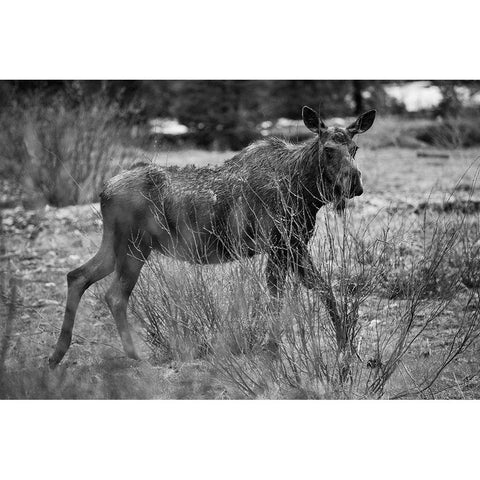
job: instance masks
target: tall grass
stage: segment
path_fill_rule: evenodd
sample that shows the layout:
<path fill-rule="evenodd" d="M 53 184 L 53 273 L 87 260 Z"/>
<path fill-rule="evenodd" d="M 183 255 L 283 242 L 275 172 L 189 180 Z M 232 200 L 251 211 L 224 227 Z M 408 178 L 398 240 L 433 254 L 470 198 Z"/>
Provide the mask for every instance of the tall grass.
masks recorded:
<path fill-rule="evenodd" d="M 465 279 L 479 278 L 478 262 L 472 261 L 479 243 L 478 218 L 464 215 L 440 215 L 429 212 L 420 217 L 397 211 L 393 213 L 384 212 L 375 219 L 357 219 L 348 210 L 342 218 L 328 213 L 319 224 L 321 228 L 310 245 L 318 275 L 315 288 L 308 290 L 300 285 L 294 274 L 289 277 L 281 302 L 269 298 L 263 274 L 263 258 L 245 259 L 223 266 L 192 266 L 177 260 L 157 258 L 150 260 L 136 290 L 132 312 L 144 327 L 146 341 L 161 360 L 190 360 L 200 358 L 207 361 L 229 387 L 231 396 L 253 398 L 391 398 L 434 396 L 446 388 L 443 373 L 477 341 L 480 330 L 480 315 L 478 307 L 478 287 L 467 287 Z M 325 306 L 328 295 L 333 295 L 337 313 L 333 315 Z"/>

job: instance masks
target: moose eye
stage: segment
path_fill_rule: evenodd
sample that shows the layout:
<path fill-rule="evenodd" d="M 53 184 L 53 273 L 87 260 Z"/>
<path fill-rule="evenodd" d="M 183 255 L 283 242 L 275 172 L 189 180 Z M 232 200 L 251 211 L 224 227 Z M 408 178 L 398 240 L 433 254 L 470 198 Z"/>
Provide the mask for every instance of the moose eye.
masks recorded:
<path fill-rule="evenodd" d="M 355 157 L 355 156 L 357 152 L 359 147 L 357 146 L 353 146 L 351 150 L 351 156 L 354 157 Z"/>
<path fill-rule="evenodd" d="M 329 146 L 325 146 L 324 149 L 327 155 L 330 155 L 334 153 L 335 149 L 334 147 Z"/>

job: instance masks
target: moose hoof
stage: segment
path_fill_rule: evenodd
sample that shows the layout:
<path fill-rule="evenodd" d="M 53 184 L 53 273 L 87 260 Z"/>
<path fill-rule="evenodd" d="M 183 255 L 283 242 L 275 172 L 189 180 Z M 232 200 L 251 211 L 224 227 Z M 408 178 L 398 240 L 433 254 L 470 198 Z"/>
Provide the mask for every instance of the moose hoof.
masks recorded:
<path fill-rule="evenodd" d="M 139 360 L 141 360 L 140 356 L 135 352 L 137 351 L 128 351 L 130 352 L 126 352 L 127 357 L 133 360 L 141 361 Z"/>
<path fill-rule="evenodd" d="M 56 368 L 60 361 L 61 360 L 57 359 L 55 355 L 51 355 L 48 360 L 49 368 L 52 370 Z"/>

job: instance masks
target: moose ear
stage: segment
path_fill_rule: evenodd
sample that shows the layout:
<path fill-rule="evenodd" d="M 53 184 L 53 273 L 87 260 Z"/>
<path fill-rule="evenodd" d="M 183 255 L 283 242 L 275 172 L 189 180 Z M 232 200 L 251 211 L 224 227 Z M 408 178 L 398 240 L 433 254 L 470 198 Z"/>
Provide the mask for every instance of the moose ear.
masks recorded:
<path fill-rule="evenodd" d="M 302 109 L 302 118 L 304 123 L 307 128 L 313 132 L 318 134 L 321 129 L 327 128 L 324 122 L 320 118 L 317 112 L 309 107 L 305 105 Z"/>
<path fill-rule="evenodd" d="M 347 129 L 352 135 L 359 134 L 366 132 L 372 126 L 375 119 L 376 114 L 376 110 L 371 110 L 365 113 L 364 113 L 358 117 L 356 121 L 350 125 Z"/>

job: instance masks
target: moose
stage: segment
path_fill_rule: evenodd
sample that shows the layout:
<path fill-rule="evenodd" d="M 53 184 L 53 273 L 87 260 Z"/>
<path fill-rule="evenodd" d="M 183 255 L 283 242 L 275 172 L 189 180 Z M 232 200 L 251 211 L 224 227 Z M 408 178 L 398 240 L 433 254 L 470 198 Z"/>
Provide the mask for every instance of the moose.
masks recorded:
<path fill-rule="evenodd" d="M 103 235 L 99 252 L 83 265 L 67 274 L 68 291 L 65 313 L 60 335 L 49 363 L 52 368 L 59 364 L 70 346 L 76 312 L 83 293 L 94 283 L 114 272 L 113 281 L 106 294 L 106 300 L 115 321 L 125 353 L 129 358 L 138 359 L 127 321 L 127 305 L 142 268 L 153 249 L 164 255 L 199 264 L 219 263 L 263 253 L 267 256 L 265 271 L 267 287 L 272 298 L 280 298 L 287 274 L 293 273 L 306 288 L 320 288 L 325 304 L 340 337 L 342 333 L 338 323 L 338 313 L 333 293 L 326 287 L 310 256 L 308 243 L 313 234 L 318 210 L 328 203 L 340 202 L 363 194 L 361 173 L 354 163 L 357 146 L 353 140 L 354 135 L 366 132 L 374 122 L 376 111 L 371 110 L 361 115 L 347 128 L 326 125 L 315 110 L 305 105 L 302 110 L 303 123 L 315 136 L 303 143 L 290 143 L 282 139 L 270 137 L 256 141 L 218 167 L 188 168 L 162 168 L 154 164 L 140 164 L 122 172 L 108 181 L 100 195 L 103 220 Z"/>

